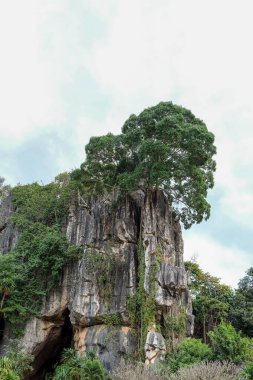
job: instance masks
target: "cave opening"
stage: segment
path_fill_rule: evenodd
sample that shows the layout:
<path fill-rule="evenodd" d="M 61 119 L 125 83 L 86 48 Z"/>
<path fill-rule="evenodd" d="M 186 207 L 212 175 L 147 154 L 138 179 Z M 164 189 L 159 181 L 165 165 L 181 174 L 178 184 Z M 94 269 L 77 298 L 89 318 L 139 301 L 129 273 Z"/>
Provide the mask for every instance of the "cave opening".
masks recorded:
<path fill-rule="evenodd" d="M 61 318 L 61 323 L 55 322 L 55 327 L 51 330 L 50 335 L 47 340 L 45 344 L 35 356 L 35 359 L 33 365 L 33 371 L 28 379 L 35 380 L 44 380 L 46 374 L 51 374 L 54 368 L 60 361 L 63 350 L 71 347 L 73 335 L 73 330 L 69 315 L 70 315 L 70 310 L 66 309 Z"/>
<path fill-rule="evenodd" d="M 0 312 L 0 344 L 1 342 L 2 341 L 4 336 L 5 322 L 3 314 Z"/>

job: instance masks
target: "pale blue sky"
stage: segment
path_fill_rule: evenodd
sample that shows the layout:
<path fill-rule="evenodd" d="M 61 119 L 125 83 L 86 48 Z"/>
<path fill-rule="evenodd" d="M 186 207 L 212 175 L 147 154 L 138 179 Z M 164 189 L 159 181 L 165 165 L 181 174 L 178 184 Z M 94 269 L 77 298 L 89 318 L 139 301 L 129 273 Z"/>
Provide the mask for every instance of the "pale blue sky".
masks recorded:
<path fill-rule="evenodd" d="M 251 0 L 133 0 L 7 0 L 0 0 L 0 45 L 1 49 L 0 72 L 0 173 L 11 185 L 36 181 L 46 183 L 54 178 L 59 172 L 78 167 L 84 158 L 84 146 L 92 135 L 100 135 L 109 132 L 118 133 L 127 117 L 161 101 L 171 100 L 188 108 L 198 117 L 204 120 L 209 128 L 216 135 L 217 161 L 216 187 L 208 196 L 212 206 L 212 215 L 208 222 L 195 226 L 185 233 L 185 257 L 189 258 L 197 254 L 200 265 L 207 271 L 222 278 L 224 282 L 235 286 L 244 273 L 253 263 L 251 248 L 253 244 L 253 181 L 251 171 L 253 164 L 253 115 L 252 100 L 253 77 L 252 72 L 253 62 L 252 45 L 253 25 L 251 19 L 253 5 Z"/>

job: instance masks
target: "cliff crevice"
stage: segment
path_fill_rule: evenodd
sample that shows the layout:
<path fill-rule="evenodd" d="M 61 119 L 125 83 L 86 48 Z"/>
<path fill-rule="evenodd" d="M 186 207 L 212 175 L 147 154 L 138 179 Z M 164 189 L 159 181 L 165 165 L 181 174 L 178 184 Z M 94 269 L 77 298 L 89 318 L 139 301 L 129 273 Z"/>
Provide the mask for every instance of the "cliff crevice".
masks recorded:
<path fill-rule="evenodd" d="M 27 351 L 35 354 L 34 370 L 31 379 L 43 379 L 45 369 L 56 362 L 62 349 L 72 344 L 80 353 L 90 349 L 95 349 L 106 368 L 111 369 L 120 363 L 126 354 L 134 354 L 138 349 L 138 338 L 130 317 L 128 302 L 136 293 L 140 284 L 140 266 L 143 262 L 143 286 L 147 296 L 154 290 L 155 316 L 156 324 L 147 326 L 147 335 L 144 349 L 146 363 L 155 363 L 166 350 L 165 338 L 169 338 L 176 342 L 185 331 L 189 336 L 192 332 L 193 324 L 191 301 L 187 286 L 187 276 L 183 262 L 183 242 L 179 221 L 174 221 L 167 197 L 162 191 L 139 190 L 123 196 L 116 193 L 85 201 L 85 206 L 77 199 L 71 205 L 65 234 L 70 243 L 81 246 L 82 252 L 81 258 L 65 267 L 59 286 L 49 292 L 43 301 L 43 306 L 39 315 L 28 321 L 23 339 L 23 344 Z M 3 223 L 7 223 L 7 227 L 0 233 L 0 251 L 6 253 L 14 247 L 19 235 L 16 227 L 7 222 L 14 211 L 9 198 L 2 216 Z M 182 321 L 183 330 L 170 329 L 168 321 L 171 318 Z M 142 263 L 138 255 L 138 248 L 141 244 L 144 257 Z"/>

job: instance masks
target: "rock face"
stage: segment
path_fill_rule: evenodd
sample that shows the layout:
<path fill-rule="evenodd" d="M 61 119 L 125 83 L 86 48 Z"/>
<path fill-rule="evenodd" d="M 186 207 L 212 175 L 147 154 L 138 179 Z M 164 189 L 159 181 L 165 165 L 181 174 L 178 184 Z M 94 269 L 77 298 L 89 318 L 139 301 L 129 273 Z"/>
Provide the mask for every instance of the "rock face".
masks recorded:
<path fill-rule="evenodd" d="M 160 360 L 162 359 L 166 352 L 166 346 L 164 337 L 159 333 L 158 332 L 150 331 L 147 335 L 145 347 L 145 363 L 148 364 L 155 364 Z"/>
<path fill-rule="evenodd" d="M 10 222 L 10 218 L 11 216 L 14 212 L 11 195 L 9 196 L 4 199 L 2 203 L 0 203 L 0 252 L 4 254 L 7 253 L 12 250 L 17 242 L 19 235 L 17 228 L 11 223 Z"/>
<path fill-rule="evenodd" d="M 160 191 L 146 191 L 139 190 L 123 197 L 116 194 L 88 202 L 76 202 L 72 205 L 66 230 L 66 236 L 71 243 L 81 245 L 83 254 L 81 259 L 65 268 L 59 287 L 45 297 L 40 315 L 30 320 L 27 324 L 23 341 L 26 350 L 35 354 L 33 379 L 43 379 L 45 370 L 58 360 L 63 348 L 72 345 L 81 353 L 89 349 L 95 349 L 106 368 L 110 369 L 118 365 L 126 354 L 134 354 L 138 348 L 138 338 L 131 324 L 128 309 L 128 300 L 132 298 L 140 285 L 139 270 L 141 264 L 137 249 L 141 245 L 143 253 L 144 289 L 148 295 L 152 285 L 155 291 L 154 297 L 156 314 L 156 323 L 148 327 L 145 348 L 145 363 L 155 363 L 166 351 L 164 335 L 168 334 L 175 343 L 185 331 L 190 335 L 193 328 L 193 321 L 190 299 L 187 286 L 187 276 L 183 264 L 183 245 L 180 224 L 174 221 L 166 196 Z M 8 251 L 16 242 L 18 234 L 13 227 L 7 227 L 0 233 L 0 246 L 3 252 Z M 6 222 L 11 212 L 11 204 L 5 215 Z M 173 327 L 180 320 L 182 329 Z"/>

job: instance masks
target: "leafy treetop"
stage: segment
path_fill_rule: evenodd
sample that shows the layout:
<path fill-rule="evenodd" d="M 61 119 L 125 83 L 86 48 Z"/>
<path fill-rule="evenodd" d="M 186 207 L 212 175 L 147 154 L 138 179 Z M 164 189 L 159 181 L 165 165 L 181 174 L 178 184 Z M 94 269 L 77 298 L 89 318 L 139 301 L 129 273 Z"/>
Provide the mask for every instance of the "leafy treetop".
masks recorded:
<path fill-rule="evenodd" d="M 228 319 L 229 309 L 230 303 L 233 299 L 233 292 L 230 287 L 221 283 L 219 278 L 213 276 L 203 271 L 196 262 L 190 261 L 185 262 L 185 267 L 188 272 L 190 283 L 190 287 L 193 303 L 193 312 L 195 316 L 195 336 L 202 337 L 204 342 L 207 342 L 208 338 L 208 332 L 216 326 L 222 321 Z"/>
<path fill-rule="evenodd" d="M 81 184 L 82 188 L 94 193 L 106 191 L 116 187 L 125 191 L 135 190 L 139 187 L 146 189 L 163 189 L 166 193 L 174 211 L 180 215 L 186 229 L 194 223 L 199 223 L 204 219 L 208 219 L 210 212 L 210 206 L 206 199 L 208 189 L 214 187 L 213 174 L 215 170 L 215 162 L 212 158 L 216 151 L 214 144 L 214 135 L 207 128 L 203 121 L 197 118 L 188 110 L 171 102 L 162 102 L 155 106 L 146 109 L 137 116 L 132 114 L 122 127 L 122 134 L 118 135 L 108 134 L 104 136 L 92 137 L 86 148 L 86 161 L 82 164 L 80 169 L 76 170 L 72 173 L 72 178 Z"/>
<path fill-rule="evenodd" d="M 8 195 L 8 194 L 10 190 L 10 186 L 4 184 L 5 180 L 4 178 L 0 176 L 0 205 L 1 203 L 3 198 Z"/>
<path fill-rule="evenodd" d="M 231 305 L 230 312 L 230 320 L 237 330 L 241 330 L 243 334 L 252 338 L 253 338 L 253 266 L 247 271 L 245 276 L 241 279 L 238 285 L 238 289 L 236 289 L 235 296 Z"/>

